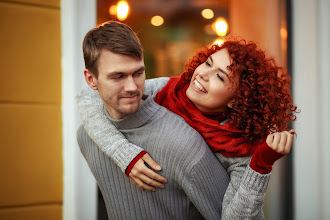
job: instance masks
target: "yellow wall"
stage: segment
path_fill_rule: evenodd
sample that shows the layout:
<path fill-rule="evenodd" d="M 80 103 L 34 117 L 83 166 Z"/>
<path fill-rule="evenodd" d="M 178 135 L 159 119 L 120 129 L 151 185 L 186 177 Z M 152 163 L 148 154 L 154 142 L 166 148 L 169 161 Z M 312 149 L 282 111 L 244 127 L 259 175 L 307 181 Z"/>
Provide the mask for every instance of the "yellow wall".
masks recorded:
<path fill-rule="evenodd" d="M 62 219 L 62 182 L 63 178 L 62 161 L 61 84 L 61 67 L 60 0 L 0 0 L 0 72 L 1 76 L 0 95 L 0 132 L 1 136 L 0 149 L 0 219 L 5 220 L 9 219 L 42 220 Z"/>

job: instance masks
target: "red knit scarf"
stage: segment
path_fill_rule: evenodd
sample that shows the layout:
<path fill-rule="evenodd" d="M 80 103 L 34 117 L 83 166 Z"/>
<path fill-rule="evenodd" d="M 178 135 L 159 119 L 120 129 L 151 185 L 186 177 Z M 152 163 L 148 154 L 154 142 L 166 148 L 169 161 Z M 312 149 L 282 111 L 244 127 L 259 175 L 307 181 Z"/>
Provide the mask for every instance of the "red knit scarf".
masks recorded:
<path fill-rule="evenodd" d="M 229 122 L 221 126 L 218 120 L 211 119 L 211 117 L 207 117 L 200 111 L 196 107 L 189 99 L 186 95 L 186 91 L 190 83 L 183 84 L 183 75 L 180 77 L 171 77 L 168 83 L 162 90 L 157 93 L 155 100 L 156 102 L 184 118 L 189 125 L 199 132 L 206 142 L 210 147 L 212 151 L 218 151 L 222 153 L 222 155 L 227 157 L 244 156 L 252 155 L 253 153 L 259 145 L 255 144 L 247 144 L 242 136 L 243 132 L 237 129 Z"/>

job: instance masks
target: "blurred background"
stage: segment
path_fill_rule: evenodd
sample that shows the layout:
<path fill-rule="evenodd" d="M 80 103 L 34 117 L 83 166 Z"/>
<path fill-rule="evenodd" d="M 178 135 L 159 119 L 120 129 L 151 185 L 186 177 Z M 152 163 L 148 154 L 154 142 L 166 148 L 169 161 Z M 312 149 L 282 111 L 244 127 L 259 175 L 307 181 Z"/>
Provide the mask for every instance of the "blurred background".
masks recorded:
<path fill-rule="evenodd" d="M 1 150 L 0 168 L 2 175 L 0 186 L 0 219 L 32 219 L 97 220 L 105 219 L 105 210 L 94 179 L 77 146 L 76 133 L 80 120 L 75 101 L 75 96 L 86 84 L 83 77 L 84 66 L 81 46 L 83 37 L 89 29 L 110 19 L 117 19 L 131 26 L 137 33 L 144 47 L 147 78 L 176 75 L 181 74 L 185 63 L 199 48 L 215 43 L 221 44 L 230 35 L 239 36 L 249 41 L 254 41 L 276 59 L 279 64 L 287 68 L 292 78 L 292 89 L 295 102 L 301 111 L 293 126 L 297 134 L 293 149 L 290 154 L 275 164 L 265 202 L 264 210 L 266 219 L 330 219 L 330 145 L 329 93 L 330 76 L 329 64 L 330 4 L 328 0 L 311 0 L 307 1 L 289 0 L 130 0 L 124 1 L 104 0 L 0 0 L 0 52 L 3 84 L 0 88 Z"/>

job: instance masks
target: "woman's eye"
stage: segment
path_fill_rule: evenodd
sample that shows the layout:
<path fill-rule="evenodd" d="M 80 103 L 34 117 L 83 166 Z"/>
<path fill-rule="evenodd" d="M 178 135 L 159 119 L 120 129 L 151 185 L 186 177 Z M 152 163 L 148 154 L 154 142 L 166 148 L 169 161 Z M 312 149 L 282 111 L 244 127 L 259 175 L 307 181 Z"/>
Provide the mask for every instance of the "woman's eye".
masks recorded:
<path fill-rule="evenodd" d="M 209 61 L 205 61 L 205 63 L 207 66 L 211 66 L 210 62 Z"/>
<path fill-rule="evenodd" d="M 217 76 L 220 80 L 224 82 L 224 80 L 218 73 Z"/>

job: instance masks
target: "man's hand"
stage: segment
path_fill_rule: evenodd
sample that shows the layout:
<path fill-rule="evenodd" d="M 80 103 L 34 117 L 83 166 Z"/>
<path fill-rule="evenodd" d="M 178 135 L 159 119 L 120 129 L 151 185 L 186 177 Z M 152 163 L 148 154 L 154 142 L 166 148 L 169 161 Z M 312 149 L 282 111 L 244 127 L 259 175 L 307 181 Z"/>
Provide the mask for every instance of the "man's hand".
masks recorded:
<path fill-rule="evenodd" d="M 145 190 L 156 191 L 155 187 L 161 188 L 165 188 L 164 187 L 163 183 L 167 182 L 166 178 L 154 172 L 153 170 L 160 171 L 161 167 L 148 155 L 150 154 L 146 154 L 142 157 L 136 162 L 131 171 L 129 174 L 130 179 L 133 183 L 135 185 L 140 189 L 142 190 L 147 189 Z M 145 163 L 149 165 L 150 167 L 149 169 L 145 164 Z"/>
<path fill-rule="evenodd" d="M 289 153 L 291 149 L 293 140 L 294 130 L 292 129 L 289 131 L 278 132 L 271 134 L 270 133 L 267 137 L 266 142 L 270 148 L 279 153 L 285 155 Z"/>

